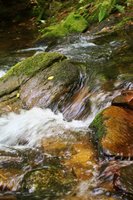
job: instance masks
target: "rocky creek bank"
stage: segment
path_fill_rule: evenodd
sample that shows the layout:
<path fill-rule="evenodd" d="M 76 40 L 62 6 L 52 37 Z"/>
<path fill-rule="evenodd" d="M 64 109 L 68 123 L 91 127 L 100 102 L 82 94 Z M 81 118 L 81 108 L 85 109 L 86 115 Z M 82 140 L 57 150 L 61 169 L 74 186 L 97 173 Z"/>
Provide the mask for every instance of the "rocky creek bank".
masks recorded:
<path fill-rule="evenodd" d="M 76 184 L 80 181 L 92 181 L 94 175 L 93 173 L 96 169 L 97 173 L 95 178 L 99 179 L 99 174 L 100 168 L 107 179 L 106 181 L 98 182 L 97 186 L 102 187 L 107 192 L 114 194 L 118 191 L 124 192 L 128 195 L 132 195 L 133 187 L 131 179 L 131 175 L 125 175 L 132 172 L 132 161 L 127 160 L 133 156 L 132 146 L 133 124 L 133 90 L 126 90 L 114 98 L 111 105 L 100 112 L 91 123 L 90 128 L 93 132 L 90 134 L 88 129 L 85 135 L 80 132 L 64 132 L 63 137 L 57 136 L 42 140 L 41 148 L 37 151 L 30 150 L 26 152 L 18 152 L 16 155 L 11 153 L 7 154 L 1 151 L 1 170 L 0 174 L 1 186 L 1 191 L 13 191 L 30 192 L 35 195 L 46 194 L 49 199 L 52 196 L 59 197 L 74 189 Z M 85 68 L 84 64 L 74 62 L 62 54 L 49 52 L 51 53 L 40 53 L 28 58 L 12 67 L 0 80 L 0 108 L 1 116 L 5 115 L 9 112 L 15 112 L 19 113 L 20 109 L 24 109 L 28 110 L 34 107 L 49 108 L 56 112 L 59 110 L 62 111 L 70 103 L 76 102 L 78 96 L 81 92 L 80 101 L 88 96 L 89 91 L 83 88 L 81 77 L 84 78 Z M 64 112 L 64 117 L 67 116 L 67 120 L 77 119 L 83 115 L 82 104 L 80 106 L 78 115 L 70 115 L 71 111 Z M 105 157 L 114 159 L 114 163 L 110 161 L 107 165 L 99 161 Z M 84 109 L 89 112 L 91 104 L 89 98 L 86 98 L 86 103 Z M 77 198 L 81 198 L 71 195 L 70 199 Z M 88 198 L 89 192 L 87 197 L 81 195 L 82 199 Z M 121 164 L 119 159 L 125 159 Z M 103 194 L 102 199 L 108 199 Z M 88 185 L 87 191 L 91 190 Z M 91 199 L 95 199 L 92 194 Z M 116 199 L 112 195 L 111 199 Z M 8 159 L 8 165 L 5 159 Z M 30 153 L 31 159 L 28 158 Z M 52 157 L 48 157 L 49 153 Z M 33 162 L 37 159 L 39 161 Z M 13 169 L 11 166 L 13 163 Z"/>

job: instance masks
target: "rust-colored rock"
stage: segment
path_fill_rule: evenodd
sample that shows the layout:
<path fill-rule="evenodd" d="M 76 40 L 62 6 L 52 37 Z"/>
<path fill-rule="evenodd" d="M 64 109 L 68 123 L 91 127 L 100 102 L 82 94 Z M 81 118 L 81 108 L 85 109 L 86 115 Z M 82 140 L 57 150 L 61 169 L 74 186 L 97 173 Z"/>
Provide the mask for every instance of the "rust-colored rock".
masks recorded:
<path fill-rule="evenodd" d="M 10 169 L 0 169 L 0 191 L 13 191 L 11 190 L 15 191 L 17 189 L 19 180 L 18 177 L 20 174 L 20 170 L 17 170 L 12 168 Z"/>
<path fill-rule="evenodd" d="M 77 178 L 77 179 L 84 180 L 88 180 L 92 175 L 93 168 L 97 163 L 97 152 L 92 143 L 86 135 L 81 135 L 78 133 L 74 132 L 70 132 L 68 133 L 64 133 L 67 135 L 62 136 L 62 138 L 57 136 L 50 138 L 45 139 L 42 141 L 42 145 L 44 149 L 44 151 L 53 155 L 57 156 L 62 157 L 62 164 L 67 167 L 70 171 L 72 170 Z"/>
<path fill-rule="evenodd" d="M 113 106 L 111 106 L 105 109 L 99 114 L 97 116 L 92 123 L 90 127 L 94 130 L 95 130 L 95 133 L 94 137 L 98 139 L 98 146 L 107 154 L 111 155 L 128 157 L 133 156 L 133 112 L 132 110 L 121 107 Z"/>

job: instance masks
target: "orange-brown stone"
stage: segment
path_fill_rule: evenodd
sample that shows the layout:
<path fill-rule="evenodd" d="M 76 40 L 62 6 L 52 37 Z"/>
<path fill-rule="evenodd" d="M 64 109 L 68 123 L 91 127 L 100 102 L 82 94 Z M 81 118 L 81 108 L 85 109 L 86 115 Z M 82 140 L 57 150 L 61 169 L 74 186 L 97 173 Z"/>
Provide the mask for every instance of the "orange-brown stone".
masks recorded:
<path fill-rule="evenodd" d="M 95 164 L 96 166 L 97 162 L 97 152 L 94 147 L 92 143 L 87 136 L 81 136 L 78 138 L 76 131 L 73 135 L 73 139 L 72 137 L 72 133 L 70 133 L 70 136 L 65 138 L 60 138 L 57 136 L 58 137 L 49 138 L 42 140 L 42 148 L 43 146 L 45 152 L 47 153 L 51 153 L 49 154 L 58 156 L 57 155 L 62 158 L 62 164 L 66 167 L 71 171 L 72 170 L 77 178 L 77 179 L 86 180 L 92 176 L 92 171 Z M 70 139 L 71 136 L 71 141 Z"/>
<path fill-rule="evenodd" d="M 133 156 L 133 111 L 128 109 L 121 108 L 121 107 L 112 106 L 104 110 L 103 115 L 103 126 L 105 126 L 105 134 L 102 139 L 101 142 L 102 148 L 105 150 L 109 151 L 109 153 L 121 156 L 127 156 L 125 157 L 132 156 Z"/>

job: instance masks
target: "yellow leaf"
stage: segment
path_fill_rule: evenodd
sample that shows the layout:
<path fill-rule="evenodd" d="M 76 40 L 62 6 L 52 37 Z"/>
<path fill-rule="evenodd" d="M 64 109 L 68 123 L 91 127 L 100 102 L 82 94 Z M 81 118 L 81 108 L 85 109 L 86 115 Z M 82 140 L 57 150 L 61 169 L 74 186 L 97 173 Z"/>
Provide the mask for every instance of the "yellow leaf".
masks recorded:
<path fill-rule="evenodd" d="M 20 96 L 20 94 L 18 92 L 16 96 L 18 99 Z"/>
<path fill-rule="evenodd" d="M 7 105 L 8 109 L 12 110 L 10 109 L 12 109 L 11 106 Z"/>
<path fill-rule="evenodd" d="M 0 174 L 0 177 L 3 179 L 7 179 L 4 175 Z"/>
<path fill-rule="evenodd" d="M 49 79 L 47 80 L 52 80 L 54 77 L 55 76 L 51 76 L 47 78 Z"/>

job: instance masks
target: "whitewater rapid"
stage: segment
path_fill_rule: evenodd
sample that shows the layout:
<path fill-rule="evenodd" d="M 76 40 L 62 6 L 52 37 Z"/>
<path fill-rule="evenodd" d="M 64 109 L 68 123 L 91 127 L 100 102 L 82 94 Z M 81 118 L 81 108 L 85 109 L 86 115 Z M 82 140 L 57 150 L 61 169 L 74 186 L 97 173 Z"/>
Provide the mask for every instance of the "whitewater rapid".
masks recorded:
<path fill-rule="evenodd" d="M 90 98 L 92 103 L 91 108 L 91 112 L 85 120 L 75 120 L 69 121 L 69 122 L 65 120 L 62 113 L 58 112 L 59 113 L 55 113 L 50 109 L 44 109 L 37 107 L 35 107 L 30 110 L 21 110 L 18 114 L 16 113 L 11 112 L 5 115 L 0 116 L 0 149 L 2 149 L 6 147 L 20 147 L 18 148 L 24 147 L 31 148 L 36 146 L 40 146 L 41 144 L 42 139 L 48 138 L 52 136 L 57 136 L 62 135 L 65 133 L 63 132 L 71 131 L 76 133 L 77 132 L 82 131 L 82 133 L 84 133 L 88 132 L 89 128 L 88 128 L 90 124 L 98 112 L 104 108 L 106 106 L 110 105 L 111 98 L 114 98 L 109 94 L 111 93 L 105 94 L 100 91 L 96 93 L 98 94 L 93 94 Z M 117 94 L 118 93 L 114 94 L 116 96 Z M 102 103 L 105 102 L 105 104 Z"/>
<path fill-rule="evenodd" d="M 45 109 L 37 108 L 35 107 L 28 111 L 23 110 L 18 114 L 14 113 L 10 113 L 7 115 L 2 116 L 0 119 L 0 147 L 13 146 L 21 146 L 21 141 L 25 141 L 26 145 L 25 146 L 29 147 L 38 146 L 40 143 L 42 138 L 47 138 L 52 136 L 56 136 L 64 133 L 64 131 L 71 130 L 79 131 L 80 130 L 84 131 L 83 130 L 87 129 L 87 124 L 86 122 L 78 121 L 74 120 L 70 122 L 68 122 L 63 119 L 63 115 L 61 113 L 55 114 L 49 109 Z"/>

